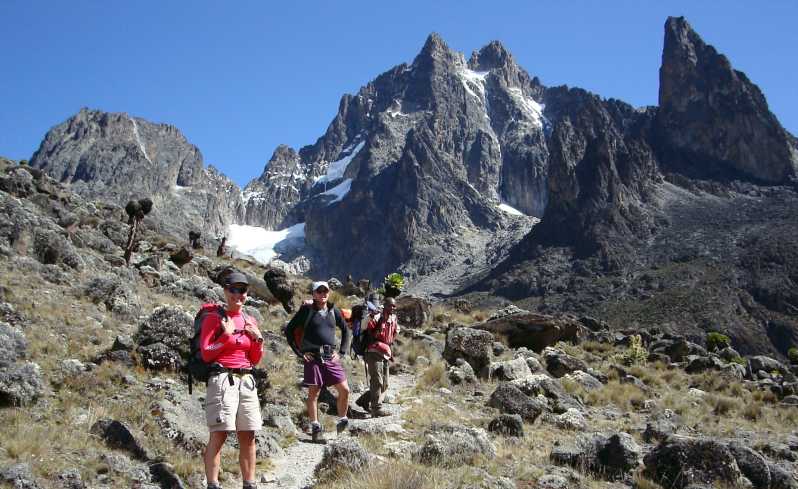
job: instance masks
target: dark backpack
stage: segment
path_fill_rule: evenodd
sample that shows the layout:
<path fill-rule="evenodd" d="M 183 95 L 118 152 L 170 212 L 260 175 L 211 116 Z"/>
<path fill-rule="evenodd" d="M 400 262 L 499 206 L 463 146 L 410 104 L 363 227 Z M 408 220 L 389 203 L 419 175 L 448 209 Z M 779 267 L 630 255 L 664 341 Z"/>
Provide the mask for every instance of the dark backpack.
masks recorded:
<path fill-rule="evenodd" d="M 200 347 L 200 336 L 202 323 L 205 317 L 209 314 L 218 314 L 222 320 L 226 317 L 225 310 L 223 306 L 216 304 L 208 303 L 202 305 L 200 309 L 197 313 L 194 320 L 194 333 L 190 341 L 190 351 L 187 365 L 189 394 L 193 394 L 192 390 L 193 380 L 203 382 L 207 382 L 210 376 L 211 368 L 213 364 L 206 363 L 202 358 Z M 213 341 L 221 335 L 222 329 L 220 328 L 214 335 Z"/>
<path fill-rule="evenodd" d="M 367 333 L 367 327 L 370 317 L 366 306 L 359 304 L 352 307 L 351 319 L 352 329 L 351 351 L 356 356 L 363 356 L 371 341 L 371 339 Z"/>

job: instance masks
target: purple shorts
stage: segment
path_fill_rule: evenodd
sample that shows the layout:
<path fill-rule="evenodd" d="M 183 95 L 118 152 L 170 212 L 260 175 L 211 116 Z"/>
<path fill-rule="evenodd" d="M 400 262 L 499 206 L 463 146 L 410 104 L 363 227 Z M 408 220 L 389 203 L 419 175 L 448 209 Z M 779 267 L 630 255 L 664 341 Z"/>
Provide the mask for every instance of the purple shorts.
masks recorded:
<path fill-rule="evenodd" d="M 340 383 L 346 381 L 346 376 L 339 359 L 332 361 L 326 361 L 322 364 L 319 360 L 314 360 L 310 362 L 304 361 L 304 371 L 303 386 L 332 386 Z"/>

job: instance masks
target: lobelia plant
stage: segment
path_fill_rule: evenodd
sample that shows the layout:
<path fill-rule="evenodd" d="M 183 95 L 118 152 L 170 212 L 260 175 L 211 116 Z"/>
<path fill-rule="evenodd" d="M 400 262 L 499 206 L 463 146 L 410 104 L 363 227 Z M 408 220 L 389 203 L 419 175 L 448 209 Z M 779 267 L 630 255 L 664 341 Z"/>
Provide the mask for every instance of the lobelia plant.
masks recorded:
<path fill-rule="evenodd" d="M 144 198 L 137 201 L 130 200 L 126 205 L 125 210 L 128 216 L 128 223 L 131 227 L 125 249 L 124 258 L 127 266 L 129 266 L 129 262 L 134 248 L 137 231 L 140 223 L 147 214 L 152 210 L 153 204 L 152 200 L 148 198 Z"/>
<path fill-rule="evenodd" d="M 648 357 L 648 353 L 646 349 L 643 345 L 642 338 L 640 335 L 631 335 L 629 347 L 623 355 L 623 363 L 627 365 L 645 365 Z"/>
<path fill-rule="evenodd" d="M 397 273 L 391 273 L 385 277 L 382 290 L 380 291 L 384 296 L 389 297 L 396 297 L 400 295 L 403 288 L 405 284 L 404 278 L 401 274 Z"/>

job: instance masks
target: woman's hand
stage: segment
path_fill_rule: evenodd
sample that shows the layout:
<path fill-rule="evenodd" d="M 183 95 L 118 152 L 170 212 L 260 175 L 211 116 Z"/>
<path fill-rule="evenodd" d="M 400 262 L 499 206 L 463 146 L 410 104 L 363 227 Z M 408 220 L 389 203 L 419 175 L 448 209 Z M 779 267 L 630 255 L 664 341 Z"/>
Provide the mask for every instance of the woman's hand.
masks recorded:
<path fill-rule="evenodd" d="M 262 335 L 258 328 L 253 324 L 249 322 L 245 324 L 244 331 L 245 334 L 255 341 L 262 341 Z"/>
<path fill-rule="evenodd" d="M 235 326 L 234 322 L 231 318 L 227 317 L 222 320 L 223 333 L 225 333 L 229 335 L 233 334 L 235 330 Z"/>
<path fill-rule="evenodd" d="M 314 361 L 314 355 L 311 353 L 304 353 L 303 356 L 304 361 L 306 362 L 310 362 Z"/>

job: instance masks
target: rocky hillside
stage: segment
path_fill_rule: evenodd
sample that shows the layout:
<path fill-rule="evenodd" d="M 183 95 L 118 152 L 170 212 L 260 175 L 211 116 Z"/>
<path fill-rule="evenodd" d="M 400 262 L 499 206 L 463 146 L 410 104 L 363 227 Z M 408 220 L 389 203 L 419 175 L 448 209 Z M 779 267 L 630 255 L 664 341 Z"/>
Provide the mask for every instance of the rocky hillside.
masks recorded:
<path fill-rule="evenodd" d="M 121 113 L 107 113 L 83 108 L 78 114 L 50 130 L 30 161 L 32 167 L 41 169 L 57 181 L 70 184 L 70 190 L 90 199 L 96 199 L 122 206 L 129 200 L 150 197 L 154 202 L 154 220 L 165 232 L 185 237 L 188 230 L 203 231 L 210 235 L 224 234 L 230 224 L 243 222 L 244 210 L 239 188 L 225 176 L 212 167 L 205 167 L 200 151 L 186 140 L 176 127 L 166 124 L 156 124 Z"/>
<path fill-rule="evenodd" d="M 544 315 L 510 306 L 485 310 L 462 298 L 446 308 L 409 296 L 399 296 L 400 334 L 384 418 L 370 419 L 354 402 L 366 384 L 360 361 L 344 361 L 353 392 L 349 409 L 350 428 L 336 437 L 331 429 L 337 417 L 333 395 L 325 392 L 320 403 L 328 444 L 311 445 L 298 379 L 302 371 L 279 332 L 290 310 L 306 296 L 307 280 L 249 263 L 187 252 L 143 221 L 141 239 L 128 267 L 122 257 L 128 227 L 120 207 L 86 200 L 34 168 L 2 160 L 0 172 L 0 486 L 19 488 L 204 488 L 201 452 L 207 437 L 202 406 L 204 387 L 196 385 L 190 395 L 180 369 L 187 357 L 193 314 L 203 302 L 220 300 L 219 278 L 233 266 L 248 274 L 252 285 L 246 309 L 263 328 L 267 353 L 256 371 L 265 427 L 257 436 L 257 477 L 262 488 L 349 487 L 446 489 L 463 488 L 666 488 L 711 487 L 796 488 L 798 471 L 798 382 L 796 365 L 761 355 L 741 355 L 722 334 L 708 335 L 693 339 L 658 328 L 615 328 L 590 316 Z M 241 486 L 234 438 L 223 448 L 221 480 L 225 488 Z M 344 305 L 363 300 L 356 287 L 345 285 L 334 292 L 336 302 Z M 764 271 L 766 262 L 751 258 L 750 266 Z"/>

